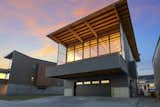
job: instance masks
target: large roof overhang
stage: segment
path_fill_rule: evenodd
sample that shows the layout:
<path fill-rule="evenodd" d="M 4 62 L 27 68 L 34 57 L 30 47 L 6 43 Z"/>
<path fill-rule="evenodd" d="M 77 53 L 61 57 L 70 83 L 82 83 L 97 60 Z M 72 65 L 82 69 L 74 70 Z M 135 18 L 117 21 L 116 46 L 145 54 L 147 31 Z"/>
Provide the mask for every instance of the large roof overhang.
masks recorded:
<path fill-rule="evenodd" d="M 89 15 L 62 28 L 48 35 L 47 36 L 58 43 L 65 45 L 63 46 L 68 46 L 77 43 L 82 43 L 88 39 L 91 38 L 97 38 L 101 33 L 102 35 L 104 31 L 106 33 L 104 34 L 109 34 L 117 32 L 119 32 L 120 22 L 122 25 L 123 29 L 127 36 L 127 38 L 131 47 L 132 52 L 135 59 L 138 61 L 140 60 L 139 55 L 136 44 L 134 34 L 130 17 L 129 8 L 128 10 L 127 0 L 120 0 L 96 12 Z"/>

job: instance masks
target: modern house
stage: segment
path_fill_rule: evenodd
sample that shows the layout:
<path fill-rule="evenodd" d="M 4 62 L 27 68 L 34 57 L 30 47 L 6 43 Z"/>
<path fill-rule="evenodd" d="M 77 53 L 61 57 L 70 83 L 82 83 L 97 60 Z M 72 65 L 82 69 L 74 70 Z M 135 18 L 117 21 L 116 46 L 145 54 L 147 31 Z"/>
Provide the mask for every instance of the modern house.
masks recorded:
<path fill-rule="evenodd" d="M 155 94 L 155 89 L 156 89 L 154 81 L 154 75 L 140 75 L 142 76 L 138 76 L 137 85 L 138 91 L 138 95 L 151 96 L 151 95 Z"/>
<path fill-rule="evenodd" d="M 155 76 L 155 83 L 157 90 L 157 97 L 159 97 L 160 99 L 160 36 L 156 46 L 152 61 L 153 65 L 154 72 Z"/>
<path fill-rule="evenodd" d="M 3 87 L 5 87 L 6 92 L 2 94 L 5 95 L 19 95 L 38 94 L 59 94 L 63 95 L 63 80 L 59 79 L 56 79 L 52 78 L 48 79 L 45 75 L 45 66 L 56 66 L 56 63 L 45 61 L 33 58 L 32 58 L 17 51 L 13 51 L 4 58 L 11 60 L 11 67 L 9 71 L 6 73 L 8 74 L 6 78 L 7 79 L 3 79 L 4 82 L 2 86 L 1 86 L 3 89 L 1 90 L 4 90 L 5 89 Z M 0 75 L 2 75 L 1 73 Z"/>
<path fill-rule="evenodd" d="M 47 36 L 59 44 L 58 49 L 58 65 L 51 67 L 46 67 L 46 75 L 51 78 L 65 79 L 64 84 L 64 96 L 101 96 L 124 97 L 136 96 L 136 84 L 137 74 L 136 65 L 136 61 L 140 61 L 139 55 L 136 44 L 134 33 L 132 26 L 128 5 L 126 0 L 120 0 L 100 10 L 70 24 L 48 35 Z"/>

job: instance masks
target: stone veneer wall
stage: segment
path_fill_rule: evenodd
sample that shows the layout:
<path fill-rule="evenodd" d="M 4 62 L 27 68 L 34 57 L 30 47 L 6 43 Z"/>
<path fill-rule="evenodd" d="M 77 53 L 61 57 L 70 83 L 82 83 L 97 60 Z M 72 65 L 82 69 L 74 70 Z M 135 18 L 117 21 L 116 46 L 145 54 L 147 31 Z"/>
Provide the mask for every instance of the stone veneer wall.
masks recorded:
<path fill-rule="evenodd" d="M 64 87 L 62 86 L 52 86 L 45 89 L 38 89 L 37 87 L 29 85 L 24 85 L 12 84 L 8 84 L 8 87 L 6 95 L 63 95 L 64 93 Z"/>

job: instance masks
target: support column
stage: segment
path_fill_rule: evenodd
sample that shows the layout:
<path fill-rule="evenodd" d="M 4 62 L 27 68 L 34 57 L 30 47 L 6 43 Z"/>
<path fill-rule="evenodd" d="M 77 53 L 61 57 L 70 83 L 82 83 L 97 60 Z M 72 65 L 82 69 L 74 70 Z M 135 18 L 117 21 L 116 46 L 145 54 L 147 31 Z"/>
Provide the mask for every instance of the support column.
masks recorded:
<path fill-rule="evenodd" d="M 129 98 L 130 97 L 129 92 L 129 88 L 127 87 L 112 87 L 111 90 L 112 97 L 116 97 L 125 98 Z"/>
<path fill-rule="evenodd" d="M 74 81 L 70 80 L 64 80 L 64 96 L 74 96 Z"/>

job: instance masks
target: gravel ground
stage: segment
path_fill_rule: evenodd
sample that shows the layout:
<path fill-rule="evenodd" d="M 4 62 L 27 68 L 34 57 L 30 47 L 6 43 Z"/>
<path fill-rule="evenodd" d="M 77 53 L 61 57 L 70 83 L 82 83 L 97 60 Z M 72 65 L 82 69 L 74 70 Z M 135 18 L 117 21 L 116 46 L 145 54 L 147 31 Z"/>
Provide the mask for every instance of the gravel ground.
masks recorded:
<path fill-rule="evenodd" d="M 156 101 L 156 99 L 150 98 L 115 98 L 97 97 L 72 97 L 56 96 L 52 96 L 54 97 L 50 97 L 44 98 L 36 99 L 21 101 L 0 101 L 0 107 L 160 107 L 160 102 Z"/>

